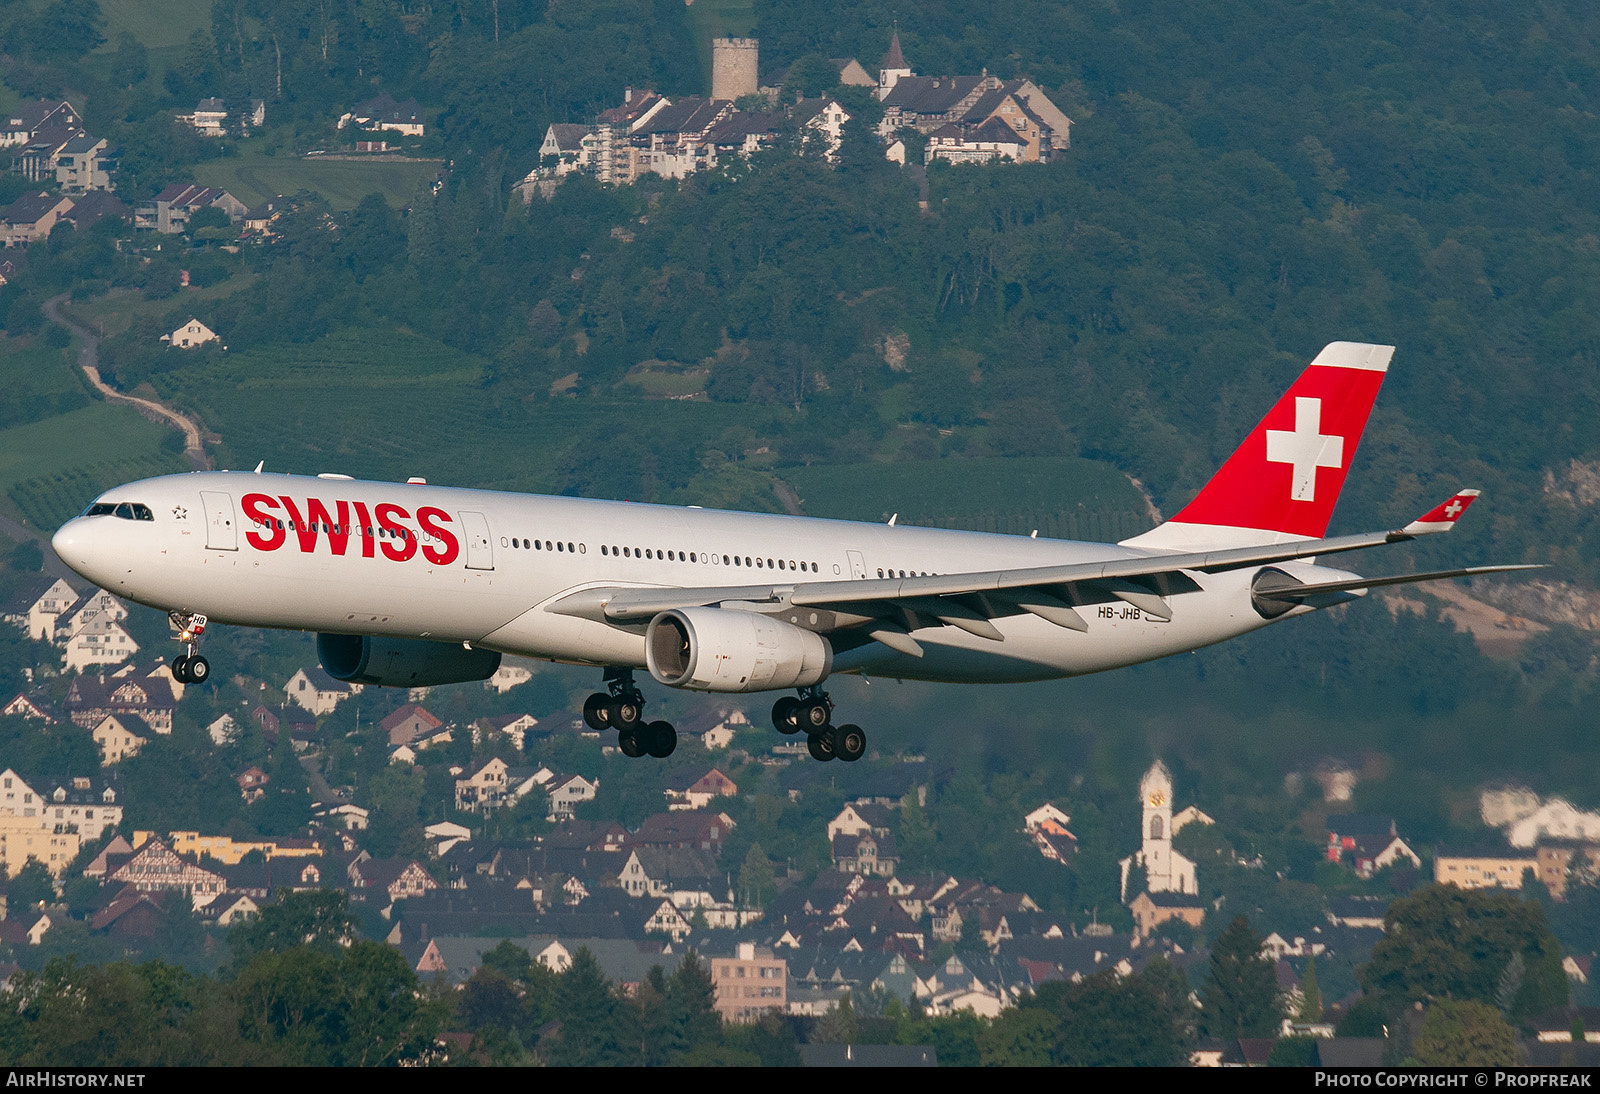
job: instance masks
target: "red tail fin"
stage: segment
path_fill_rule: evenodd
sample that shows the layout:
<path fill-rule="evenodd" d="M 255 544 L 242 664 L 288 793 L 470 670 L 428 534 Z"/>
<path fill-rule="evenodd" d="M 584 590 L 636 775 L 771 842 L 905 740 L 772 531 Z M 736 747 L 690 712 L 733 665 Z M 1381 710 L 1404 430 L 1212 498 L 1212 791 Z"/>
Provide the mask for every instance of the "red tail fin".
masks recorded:
<path fill-rule="evenodd" d="M 1394 350 L 1389 346 L 1335 342 L 1325 347 L 1190 504 L 1168 522 L 1127 543 L 1148 547 L 1204 546 L 1320 537 L 1324 534 Z"/>

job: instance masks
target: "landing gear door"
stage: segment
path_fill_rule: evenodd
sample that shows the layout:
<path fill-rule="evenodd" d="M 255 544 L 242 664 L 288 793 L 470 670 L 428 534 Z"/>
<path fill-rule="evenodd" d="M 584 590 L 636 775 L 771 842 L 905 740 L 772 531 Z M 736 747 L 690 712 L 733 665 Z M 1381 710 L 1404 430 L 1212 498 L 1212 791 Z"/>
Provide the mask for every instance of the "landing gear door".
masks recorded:
<path fill-rule="evenodd" d="M 493 570 L 494 566 L 490 536 L 487 520 L 482 513 L 463 511 L 459 513 L 466 540 L 466 568 L 480 570 Z"/>
<path fill-rule="evenodd" d="M 852 579 L 864 579 L 866 575 L 866 569 L 862 552 L 851 550 L 847 554 L 850 566 Z"/>
<path fill-rule="evenodd" d="M 206 520 L 206 548 L 213 550 L 237 550 L 237 530 L 233 502 L 229 494 L 211 491 L 201 491 L 201 498 Z"/>

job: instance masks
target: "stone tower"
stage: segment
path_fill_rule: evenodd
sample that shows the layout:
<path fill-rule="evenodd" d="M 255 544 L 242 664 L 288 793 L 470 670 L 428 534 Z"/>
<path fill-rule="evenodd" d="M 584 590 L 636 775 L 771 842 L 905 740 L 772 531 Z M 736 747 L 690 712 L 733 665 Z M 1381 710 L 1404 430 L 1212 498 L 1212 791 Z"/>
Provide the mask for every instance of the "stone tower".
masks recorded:
<path fill-rule="evenodd" d="M 735 100 L 742 96 L 756 94 L 758 90 L 758 63 L 759 41 L 752 38 L 717 38 L 712 41 L 713 52 L 711 98 L 716 99 Z"/>

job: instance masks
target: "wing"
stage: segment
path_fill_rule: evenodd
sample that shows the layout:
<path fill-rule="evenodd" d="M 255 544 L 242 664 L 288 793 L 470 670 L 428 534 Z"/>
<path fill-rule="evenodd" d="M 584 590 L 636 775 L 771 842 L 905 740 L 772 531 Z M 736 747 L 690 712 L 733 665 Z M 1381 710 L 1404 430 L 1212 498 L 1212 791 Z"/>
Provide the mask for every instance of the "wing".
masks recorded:
<path fill-rule="evenodd" d="M 854 632 L 862 641 L 875 640 L 899 651 L 920 656 L 921 650 L 909 632 L 935 626 L 953 626 L 986 639 L 1003 640 L 992 619 L 1029 613 L 1073 631 L 1089 630 L 1077 608 L 1116 601 L 1126 602 L 1158 620 L 1172 619 L 1170 598 L 1202 588 L 1193 576 L 1351 551 L 1448 531 L 1479 492 L 1463 491 L 1400 530 L 1201 552 L 1179 553 L 1144 552 L 1092 563 L 900 578 L 733 585 L 692 588 L 602 587 L 575 592 L 546 607 L 550 611 L 624 626 L 644 624 L 665 610 L 715 605 L 774 614 L 800 626 L 823 633 Z M 1312 596 L 1376 586 L 1532 568 L 1523 566 L 1492 566 L 1274 589 L 1271 597 L 1293 603 Z"/>

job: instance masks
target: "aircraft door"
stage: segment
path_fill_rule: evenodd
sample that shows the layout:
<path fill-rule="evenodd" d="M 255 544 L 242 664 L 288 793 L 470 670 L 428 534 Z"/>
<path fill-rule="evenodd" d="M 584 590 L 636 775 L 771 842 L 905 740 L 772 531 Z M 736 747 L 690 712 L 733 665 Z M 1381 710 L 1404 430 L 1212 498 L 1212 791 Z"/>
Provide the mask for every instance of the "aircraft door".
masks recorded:
<path fill-rule="evenodd" d="M 494 566 L 490 533 L 486 518 L 482 513 L 463 511 L 458 514 L 461 518 L 467 545 L 465 568 L 480 570 L 493 570 Z"/>
<path fill-rule="evenodd" d="M 216 550 L 237 550 L 237 531 L 232 497 L 226 493 L 211 491 L 201 491 L 201 498 L 206 520 L 206 548 Z"/>
<path fill-rule="evenodd" d="M 852 579 L 864 579 L 866 575 L 866 569 L 862 552 L 851 550 L 846 552 L 850 565 Z"/>

